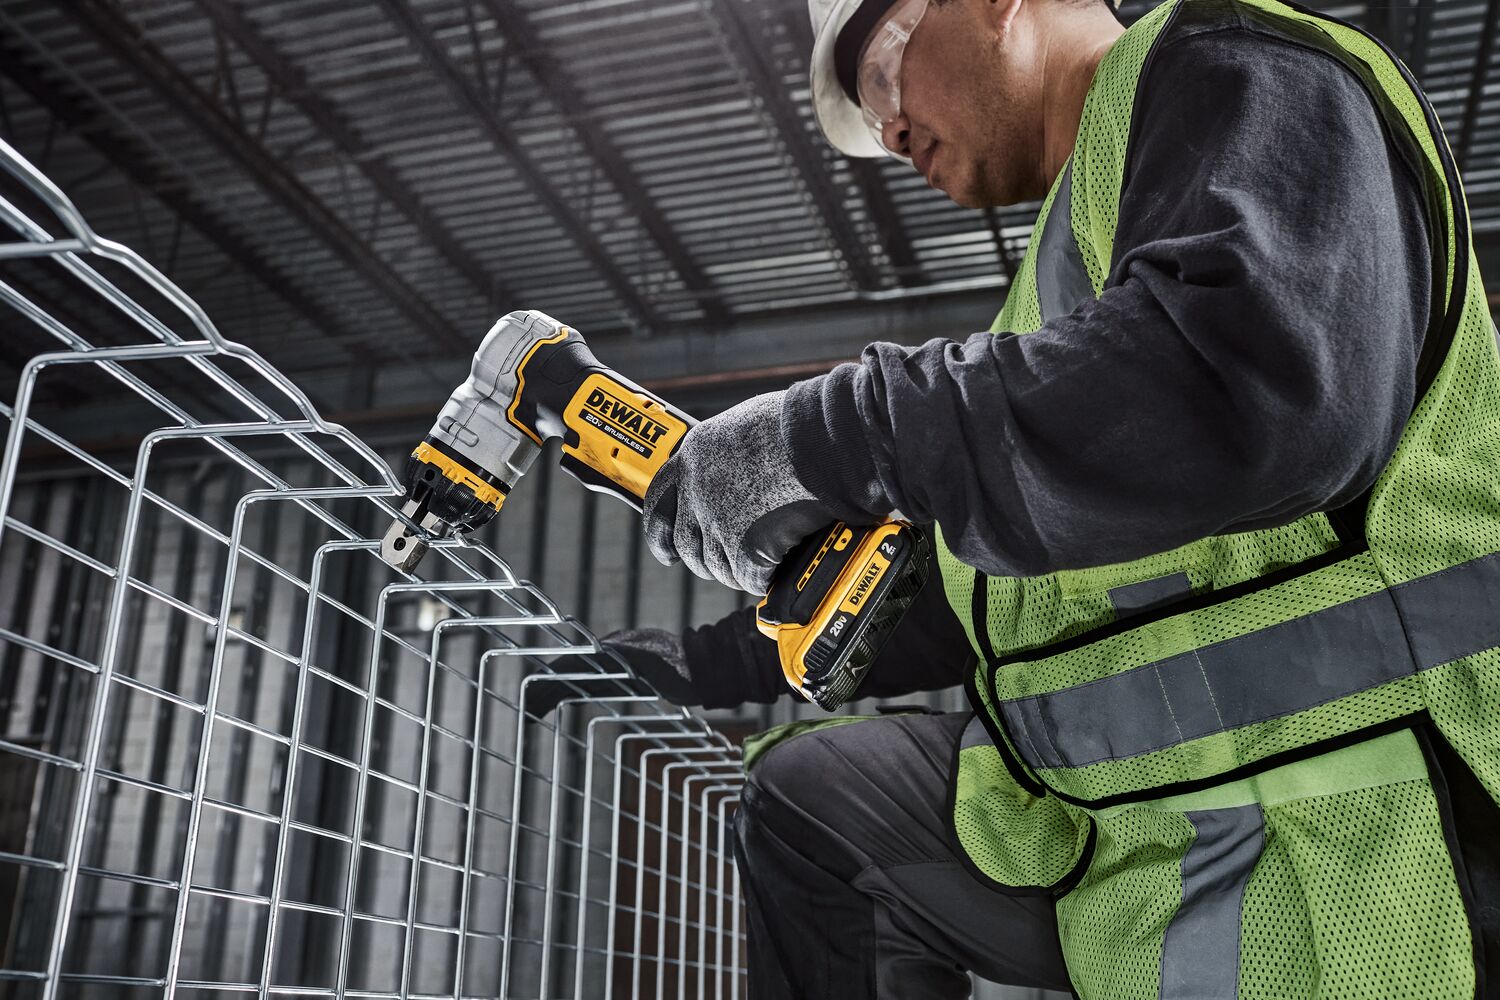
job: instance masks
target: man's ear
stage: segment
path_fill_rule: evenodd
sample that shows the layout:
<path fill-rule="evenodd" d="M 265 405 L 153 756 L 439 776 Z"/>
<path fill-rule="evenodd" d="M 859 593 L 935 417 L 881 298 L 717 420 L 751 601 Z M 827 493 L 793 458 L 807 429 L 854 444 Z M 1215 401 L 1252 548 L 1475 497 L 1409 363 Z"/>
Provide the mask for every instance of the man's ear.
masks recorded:
<path fill-rule="evenodd" d="M 983 15 L 996 36 L 1003 36 L 1009 32 L 1024 3 L 1030 0 L 982 0 L 985 9 Z"/>

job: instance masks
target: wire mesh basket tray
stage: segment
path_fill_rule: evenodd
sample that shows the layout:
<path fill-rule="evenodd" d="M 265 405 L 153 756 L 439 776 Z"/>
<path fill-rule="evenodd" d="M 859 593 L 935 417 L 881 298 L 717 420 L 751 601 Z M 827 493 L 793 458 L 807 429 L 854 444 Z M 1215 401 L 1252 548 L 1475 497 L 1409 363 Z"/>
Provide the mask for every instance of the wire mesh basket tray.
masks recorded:
<path fill-rule="evenodd" d="M 323 418 L 299 387 L 252 351 L 225 339 L 189 296 L 133 251 L 96 235 L 61 190 L 1 142 L 0 344 L 15 366 L 6 377 L 0 493 L 0 997 L 456 997 L 739 996 L 743 990 L 740 894 L 727 841 L 742 778 L 739 751 L 702 721 L 642 690 L 583 625 L 481 545 L 438 542 L 421 579 L 399 574 L 378 559 L 378 539 L 401 492 L 385 460 L 357 436 Z"/>

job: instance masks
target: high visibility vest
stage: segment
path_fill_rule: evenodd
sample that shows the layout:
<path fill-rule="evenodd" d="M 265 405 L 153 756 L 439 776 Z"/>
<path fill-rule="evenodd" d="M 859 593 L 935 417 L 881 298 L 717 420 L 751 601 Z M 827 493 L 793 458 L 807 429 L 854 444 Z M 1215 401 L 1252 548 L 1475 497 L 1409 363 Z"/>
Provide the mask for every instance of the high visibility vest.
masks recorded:
<path fill-rule="evenodd" d="M 1461 185 L 1440 125 L 1408 72 L 1378 40 L 1340 21 L 1273 0 L 1168 0 L 1130 28 L 1103 58 L 1087 96 L 1074 152 L 1043 204 L 1027 253 L 994 330 L 1025 334 L 1101 292 L 1109 270 L 1137 91 L 1155 43 L 1173 21 L 1228 4 L 1263 30 L 1334 56 L 1362 81 L 1395 140 L 1422 174 L 1434 251 L 1433 312 L 1419 363 L 1416 405 L 1392 458 L 1366 495 L 1341 510 L 1315 513 L 1278 528 L 1210 537 L 1137 561 L 1027 578 L 988 577 L 961 563 L 938 538 L 945 590 L 980 657 L 967 689 L 976 715 L 957 750 L 952 824 L 976 872 L 1008 891 L 1054 894 L 1069 973 L 1084 1000 L 1343 997 L 1473 998 L 1472 903 L 1450 854 L 1443 805 L 1424 758 L 1434 739 L 1446 741 L 1494 800 L 1500 800 L 1500 353 L 1472 249 Z"/>

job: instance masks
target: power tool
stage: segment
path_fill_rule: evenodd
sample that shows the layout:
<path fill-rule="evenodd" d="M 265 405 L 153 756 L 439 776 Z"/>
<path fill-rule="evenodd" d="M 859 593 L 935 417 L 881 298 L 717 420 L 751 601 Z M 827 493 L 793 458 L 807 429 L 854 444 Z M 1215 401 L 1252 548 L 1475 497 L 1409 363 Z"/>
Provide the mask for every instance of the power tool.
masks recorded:
<path fill-rule="evenodd" d="M 430 431 L 409 457 L 404 471 L 405 503 L 381 545 L 383 559 L 405 573 L 415 569 L 432 539 L 476 530 L 492 520 L 549 439 L 561 440 L 561 467 L 590 489 L 614 495 L 640 511 L 651 480 L 697 422 L 689 415 L 598 362 L 579 333 L 538 311 L 513 312 L 495 323 L 476 352 L 469 378 L 453 392 Z M 877 653 L 927 580 L 928 544 L 921 530 L 897 520 L 868 527 L 838 523 L 808 537 L 778 568 L 756 614 L 760 631 L 775 642 L 787 682 L 809 700 L 830 711 L 851 699 Z"/>

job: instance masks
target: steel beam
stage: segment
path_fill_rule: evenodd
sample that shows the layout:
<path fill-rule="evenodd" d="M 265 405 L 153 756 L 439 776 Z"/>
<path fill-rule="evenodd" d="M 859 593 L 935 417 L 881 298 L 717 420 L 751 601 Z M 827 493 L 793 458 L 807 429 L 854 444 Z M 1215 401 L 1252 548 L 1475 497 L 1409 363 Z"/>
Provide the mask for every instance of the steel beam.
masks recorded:
<path fill-rule="evenodd" d="M 391 203 L 470 285 L 494 310 L 504 303 L 520 302 L 520 296 L 485 269 L 461 244 L 443 222 L 424 206 L 415 192 L 368 141 L 328 100 L 322 97 L 309 85 L 305 73 L 271 43 L 232 0 L 196 0 L 197 5 L 216 27 L 251 58 L 276 91 L 308 118 L 363 174 L 380 195 Z"/>
<path fill-rule="evenodd" d="M 588 155 L 601 168 L 603 175 L 628 204 L 664 257 L 669 261 L 704 312 L 709 325 L 720 329 L 730 319 L 712 282 L 654 204 L 653 198 L 618 148 L 601 129 L 574 124 L 574 131 Z M 507 51 L 517 57 L 572 123 L 586 121 L 593 113 L 579 88 L 573 82 L 566 67 L 554 57 L 521 5 L 512 0 L 480 0 L 483 9 L 495 20 L 507 42 Z"/>
<path fill-rule="evenodd" d="M 1384 7 L 1383 16 L 1378 8 L 1373 7 L 1366 9 L 1364 27 L 1378 34 L 1403 62 L 1410 64 L 1410 57 L 1408 28 L 1411 21 L 1412 6 L 1402 0 L 1394 0 Z"/>
<path fill-rule="evenodd" d="M 258 186 L 335 254 L 370 283 L 416 329 L 442 348 L 470 352 L 475 346 L 474 336 L 461 334 L 434 307 L 285 166 L 283 160 L 251 136 L 193 80 L 172 63 L 160 49 L 148 40 L 112 0 L 76 0 L 62 6 L 96 43 L 139 77 L 177 116 L 197 129 L 215 148 L 246 171 Z"/>
<path fill-rule="evenodd" d="M 190 195 L 188 184 L 153 165 L 151 153 L 140 143 L 113 130 L 96 111 L 64 95 L 26 60 L 29 55 L 0 37 L 0 72 L 11 80 L 57 120 L 65 123 L 131 182 L 147 190 L 212 243 L 239 269 L 250 275 L 309 322 L 316 329 L 334 335 L 331 339 L 357 360 L 370 361 L 374 355 L 358 341 L 360 330 L 297 288 L 293 275 L 269 260 Z"/>
<path fill-rule="evenodd" d="M 398 26 L 426 65 L 446 88 L 459 106 L 472 116 L 493 145 L 503 153 L 533 196 L 558 222 L 563 232 L 570 235 L 580 251 L 639 323 L 658 331 L 666 327 L 666 321 L 654 304 L 641 295 L 596 235 L 548 181 L 547 174 L 504 126 L 477 86 L 449 55 L 407 0 L 378 0 L 391 21 Z"/>
<path fill-rule="evenodd" d="M 762 9 L 763 4 L 748 5 L 727 0 L 699 0 L 705 15 L 720 31 L 726 56 L 744 71 L 750 95 L 762 101 L 793 162 L 796 174 L 817 210 L 818 221 L 835 253 L 845 261 L 855 288 L 861 292 L 880 289 L 879 277 L 859 236 L 847 222 L 841 200 L 831 181 L 832 165 L 821 150 L 815 150 L 799 113 L 767 62 L 765 50 L 768 44 L 763 32 L 754 31 L 744 23 L 741 8 Z"/>
<path fill-rule="evenodd" d="M 849 158 L 848 166 L 866 205 L 899 286 L 904 287 L 920 286 L 926 283 L 924 272 L 907 235 L 877 165 L 873 160 Z"/>

